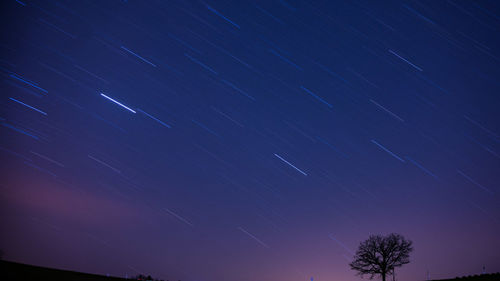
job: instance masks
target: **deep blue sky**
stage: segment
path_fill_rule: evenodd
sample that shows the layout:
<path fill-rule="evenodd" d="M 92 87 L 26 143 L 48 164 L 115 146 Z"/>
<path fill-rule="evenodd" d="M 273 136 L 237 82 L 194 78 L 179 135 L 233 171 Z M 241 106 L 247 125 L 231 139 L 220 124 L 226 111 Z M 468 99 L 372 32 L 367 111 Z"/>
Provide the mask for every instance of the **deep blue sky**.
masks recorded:
<path fill-rule="evenodd" d="M 0 247 L 8 260 L 53 267 L 122 276 L 146 273 L 163 279 L 190 281 L 310 280 L 359 280 L 347 265 L 359 242 L 371 235 L 398 232 L 415 242 L 410 264 L 397 271 L 400 280 L 420 280 L 426 277 L 440 278 L 479 273 L 484 264 L 487 271 L 500 271 L 500 114 L 500 4 L 496 1 L 117 1 L 6 1 L 1 3 L 0 82 L 1 88 L 0 111 L 1 202 Z"/>

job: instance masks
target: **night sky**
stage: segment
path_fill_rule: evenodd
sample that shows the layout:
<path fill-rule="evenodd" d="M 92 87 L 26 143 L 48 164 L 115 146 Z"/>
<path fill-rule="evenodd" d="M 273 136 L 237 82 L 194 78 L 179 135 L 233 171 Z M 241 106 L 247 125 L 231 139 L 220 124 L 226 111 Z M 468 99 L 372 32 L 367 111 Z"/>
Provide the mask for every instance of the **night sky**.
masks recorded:
<path fill-rule="evenodd" d="M 1 1 L 0 78 L 0 158 L 0 248 L 8 261 L 124 277 L 144 273 L 162 279 L 190 281 L 243 281 L 360 280 L 348 266 L 359 243 L 371 234 L 400 233 L 415 243 L 410 264 L 396 270 L 398 280 L 417 280 L 450 277 L 480 273 L 484 264 L 487 272 L 500 271 L 500 5 L 499 1 L 304 1 L 280 0 L 246 1 L 215 0 L 55 1 Z"/>

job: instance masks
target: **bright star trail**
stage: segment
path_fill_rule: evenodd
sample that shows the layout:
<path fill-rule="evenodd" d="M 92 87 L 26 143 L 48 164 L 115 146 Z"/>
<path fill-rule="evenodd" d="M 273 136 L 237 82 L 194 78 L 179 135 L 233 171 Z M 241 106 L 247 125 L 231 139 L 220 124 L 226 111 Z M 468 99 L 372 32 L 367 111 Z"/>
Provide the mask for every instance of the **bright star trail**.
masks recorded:
<path fill-rule="evenodd" d="M 15 102 L 25 106 L 31 109 L 44 115 L 46 115 L 48 114 L 36 108 L 26 104 L 13 98 L 8 98 L 11 100 Z"/>
<path fill-rule="evenodd" d="M 7 261 L 128 278 L 142 274 L 165 280 L 200 281 L 305 281 L 363 281 L 348 266 L 360 242 L 374 234 L 400 233 L 415 243 L 409 264 L 396 269 L 396 281 L 415 281 L 448 278 L 479 274 L 484 266 L 487 272 L 500 272 L 500 0 L 380 0 L 338 0 L 138 1 L 4 0 L 1 5 L 0 66 L 0 163 L 0 252 Z"/>
<path fill-rule="evenodd" d="M 9 76 L 14 79 L 18 80 L 33 87 L 34 88 L 35 88 L 45 93 L 48 93 L 48 91 L 38 86 L 31 82 L 29 82 L 19 77 L 14 74 L 10 74 Z"/>
<path fill-rule="evenodd" d="M 108 96 L 102 93 L 101 92 L 101 96 L 102 96 L 107 99 L 120 106 L 133 113 L 135 113 L 137 112 L 132 109 L 119 102 Z"/>
<path fill-rule="evenodd" d="M 291 167 L 305 176 L 307 176 L 307 174 L 303 171 L 298 168 L 286 160 L 284 159 L 280 156 L 276 154 L 273 155 Z"/>

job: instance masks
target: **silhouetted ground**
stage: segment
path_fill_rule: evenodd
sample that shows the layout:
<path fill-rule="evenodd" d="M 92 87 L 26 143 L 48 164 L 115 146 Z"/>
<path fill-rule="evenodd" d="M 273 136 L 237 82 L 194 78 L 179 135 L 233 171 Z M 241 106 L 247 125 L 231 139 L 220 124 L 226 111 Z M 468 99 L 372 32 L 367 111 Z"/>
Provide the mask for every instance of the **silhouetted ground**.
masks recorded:
<path fill-rule="evenodd" d="M 101 275 L 91 274 L 65 270 L 54 269 L 30 265 L 6 261 L 0 261 L 0 280 L 7 281 L 37 281 L 41 280 L 62 281 L 129 281 L 134 279 L 128 279 L 116 277 L 109 277 Z M 495 273 L 491 274 L 487 274 L 470 276 L 458 277 L 450 279 L 446 279 L 432 280 L 435 281 L 500 281 L 500 273 Z"/>
<path fill-rule="evenodd" d="M 0 280 L 7 281 L 37 281 L 41 280 L 68 281 L 123 281 L 127 280 L 130 281 L 131 279 L 120 278 L 116 277 L 109 277 L 100 275 L 77 272 L 73 271 L 54 269 L 29 265 L 6 261 L 0 261 Z"/>
<path fill-rule="evenodd" d="M 433 280 L 436 281 L 500 281 L 500 273 L 494 273 L 490 274 L 486 274 L 470 276 L 457 277 L 452 279 L 445 279 Z"/>

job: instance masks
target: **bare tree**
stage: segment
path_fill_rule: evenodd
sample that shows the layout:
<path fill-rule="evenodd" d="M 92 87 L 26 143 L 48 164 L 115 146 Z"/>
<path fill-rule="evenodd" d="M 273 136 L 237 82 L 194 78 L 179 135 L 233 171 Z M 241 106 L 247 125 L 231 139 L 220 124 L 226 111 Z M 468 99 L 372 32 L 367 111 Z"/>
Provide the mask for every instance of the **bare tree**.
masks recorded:
<path fill-rule="evenodd" d="M 383 281 L 386 281 L 386 275 L 394 275 L 394 271 L 395 267 L 400 267 L 405 264 L 409 263 L 409 254 L 413 251 L 412 241 L 406 239 L 401 235 L 392 233 L 386 236 L 376 235 L 372 235 L 366 240 L 360 243 L 359 247 L 355 254 L 354 259 L 350 264 L 351 269 L 357 271 L 357 276 L 370 275 L 370 279 L 376 276 L 380 276 Z"/>

